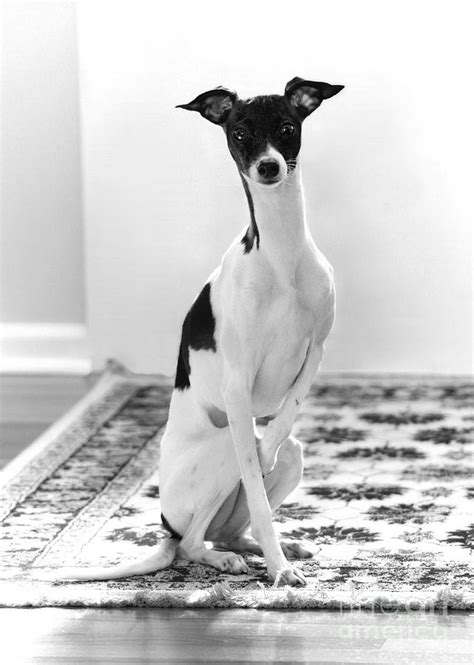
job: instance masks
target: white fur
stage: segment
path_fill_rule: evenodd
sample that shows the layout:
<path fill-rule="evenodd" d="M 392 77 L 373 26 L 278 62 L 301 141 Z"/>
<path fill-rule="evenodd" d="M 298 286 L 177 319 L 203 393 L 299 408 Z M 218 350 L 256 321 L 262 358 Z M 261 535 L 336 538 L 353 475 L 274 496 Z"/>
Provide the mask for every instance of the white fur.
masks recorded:
<path fill-rule="evenodd" d="M 241 478 L 245 486 L 251 518 L 252 531 L 262 547 L 270 576 L 274 579 L 289 567 L 274 532 L 262 475 L 273 469 L 279 447 L 289 436 L 299 405 L 309 389 L 320 362 L 324 342 L 332 325 L 334 313 L 334 287 L 331 267 L 314 243 L 306 223 L 300 171 L 298 167 L 275 188 L 262 187 L 248 179 L 253 200 L 260 239 L 259 247 L 244 255 L 240 233 L 223 257 L 220 267 L 211 276 L 211 302 L 216 321 L 216 353 L 190 350 L 191 389 L 173 392 L 167 430 L 163 438 L 160 468 L 160 488 L 163 513 L 178 532 L 184 534 L 180 550 L 191 559 L 202 547 L 207 528 L 221 505 Z M 267 428 L 257 450 L 252 418 L 277 413 L 276 417 Z M 226 414 L 230 425 L 219 429 L 213 426 L 208 415 L 210 406 Z M 285 581 L 294 580 L 290 573 Z"/>
<path fill-rule="evenodd" d="M 250 166 L 247 180 L 249 179 L 267 189 L 278 187 L 287 176 L 288 170 L 286 162 L 281 153 L 274 148 L 271 144 L 268 144 L 266 149 L 252 165 Z M 280 168 L 278 181 L 271 184 L 266 184 L 260 177 L 257 169 L 261 160 L 273 160 L 277 162 Z"/>
<path fill-rule="evenodd" d="M 173 528 L 184 536 L 177 547 L 166 547 L 144 561 L 109 569 L 88 570 L 88 579 L 149 572 L 168 566 L 177 548 L 180 556 L 236 573 L 245 572 L 248 568 L 239 554 L 208 549 L 204 540 L 223 541 L 238 551 L 245 537 L 247 503 L 253 534 L 266 559 L 269 576 L 277 583 L 304 584 L 302 573 L 288 562 L 284 553 L 292 550 L 280 544 L 273 529 L 271 512 L 300 481 L 302 470 L 301 446 L 290 434 L 297 411 L 311 384 L 320 362 L 324 342 L 333 323 L 335 297 L 331 266 L 316 246 L 306 224 L 300 167 L 287 174 L 285 163 L 285 175 L 277 187 L 260 186 L 251 175 L 247 179 L 253 199 L 260 240 L 259 246 L 244 254 L 241 232 L 226 252 L 219 267 L 210 275 L 212 308 L 216 321 L 216 352 L 190 349 L 190 389 L 173 391 L 167 427 L 161 443 L 160 492 L 162 511 Z M 261 439 L 255 436 L 254 417 L 276 414 Z M 284 162 L 282 156 L 270 147 L 266 153 Z M 245 488 L 245 495 L 238 494 L 241 479 Z M 295 548 L 303 557 L 309 554 L 306 550 Z"/>

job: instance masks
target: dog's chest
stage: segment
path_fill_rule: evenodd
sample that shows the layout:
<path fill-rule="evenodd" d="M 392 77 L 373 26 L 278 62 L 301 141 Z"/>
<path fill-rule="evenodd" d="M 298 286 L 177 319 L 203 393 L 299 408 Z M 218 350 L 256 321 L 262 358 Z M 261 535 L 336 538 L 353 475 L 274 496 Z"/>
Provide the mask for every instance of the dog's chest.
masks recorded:
<path fill-rule="evenodd" d="M 256 413 L 268 412 L 277 407 L 287 391 L 299 373 L 305 360 L 309 345 L 314 341 L 322 342 L 327 335 L 332 323 L 334 307 L 334 293 L 331 270 L 326 261 L 310 256 L 310 260 L 304 261 L 290 281 L 273 277 L 271 285 L 263 295 L 259 316 L 255 323 L 254 333 L 251 337 L 255 381 L 252 393 L 253 408 Z"/>
<path fill-rule="evenodd" d="M 306 251 L 295 267 L 285 272 L 273 267 L 263 268 L 259 278 L 260 287 L 257 286 L 257 297 L 260 316 L 255 326 L 269 343 L 272 339 L 286 350 L 293 345 L 299 346 L 301 339 L 309 335 L 318 337 L 323 333 L 324 321 L 334 308 L 334 287 L 331 268 L 325 257 L 319 252 Z M 260 345 L 262 338 L 256 342 Z"/>

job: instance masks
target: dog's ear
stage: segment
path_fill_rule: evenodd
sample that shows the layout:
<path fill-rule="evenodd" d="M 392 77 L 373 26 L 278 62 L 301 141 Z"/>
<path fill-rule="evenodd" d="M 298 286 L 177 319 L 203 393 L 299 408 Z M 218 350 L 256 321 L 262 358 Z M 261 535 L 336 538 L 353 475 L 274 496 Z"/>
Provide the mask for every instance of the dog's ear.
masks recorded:
<path fill-rule="evenodd" d="M 236 93 L 223 87 L 218 88 L 205 92 L 201 94 L 188 104 L 179 105 L 175 108 L 181 108 L 193 111 L 197 111 L 205 118 L 215 124 L 222 125 L 227 118 L 238 97 Z"/>
<path fill-rule="evenodd" d="M 339 93 L 345 87 L 342 85 L 333 85 L 323 82 L 318 82 L 306 80 L 296 76 L 285 85 L 285 96 L 289 102 L 296 110 L 301 119 L 305 118 L 309 115 L 325 100 Z"/>

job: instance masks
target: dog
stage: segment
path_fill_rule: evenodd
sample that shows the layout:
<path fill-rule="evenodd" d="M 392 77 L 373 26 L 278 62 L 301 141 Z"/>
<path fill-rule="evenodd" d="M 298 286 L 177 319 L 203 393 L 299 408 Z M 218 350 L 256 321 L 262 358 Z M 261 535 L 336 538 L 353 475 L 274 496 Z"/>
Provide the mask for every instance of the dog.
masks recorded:
<path fill-rule="evenodd" d="M 250 222 L 235 239 L 193 303 L 183 323 L 175 381 L 166 429 L 162 438 L 159 480 L 163 525 L 170 533 L 148 558 L 107 568 L 75 569 L 61 579 L 109 579 L 153 572 L 170 566 L 176 555 L 235 574 L 249 572 L 241 552 L 264 554 L 268 575 L 275 585 L 306 584 L 302 571 L 287 560 L 313 556 L 299 541 L 278 541 L 272 522 L 272 513 L 300 483 L 303 470 L 302 444 L 291 435 L 294 419 L 320 365 L 324 344 L 334 321 L 335 295 L 332 267 L 314 243 L 306 222 L 299 156 L 303 121 L 326 100 L 339 93 L 344 86 L 295 78 L 288 82 L 283 95 L 264 95 L 242 100 L 234 91 L 218 86 L 177 107 L 196 112 L 224 130 L 229 151 L 238 169 L 250 211 Z M 262 436 L 255 428 L 256 417 L 266 417 L 268 422 Z"/>

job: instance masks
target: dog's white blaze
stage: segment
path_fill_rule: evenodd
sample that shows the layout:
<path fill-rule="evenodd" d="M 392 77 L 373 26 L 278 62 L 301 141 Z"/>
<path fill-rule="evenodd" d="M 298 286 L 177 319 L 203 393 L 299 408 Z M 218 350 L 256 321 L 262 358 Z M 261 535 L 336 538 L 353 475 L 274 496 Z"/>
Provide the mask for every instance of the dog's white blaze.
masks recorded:
<path fill-rule="evenodd" d="M 254 182 L 261 184 L 267 188 L 278 186 L 286 177 L 288 173 L 287 163 L 280 152 L 274 148 L 271 144 L 267 144 L 266 150 L 260 154 L 256 160 L 252 164 L 249 169 L 249 178 Z M 279 166 L 279 178 L 277 182 L 270 184 L 263 184 L 258 173 L 258 166 L 262 160 L 272 160 L 277 162 Z"/>

